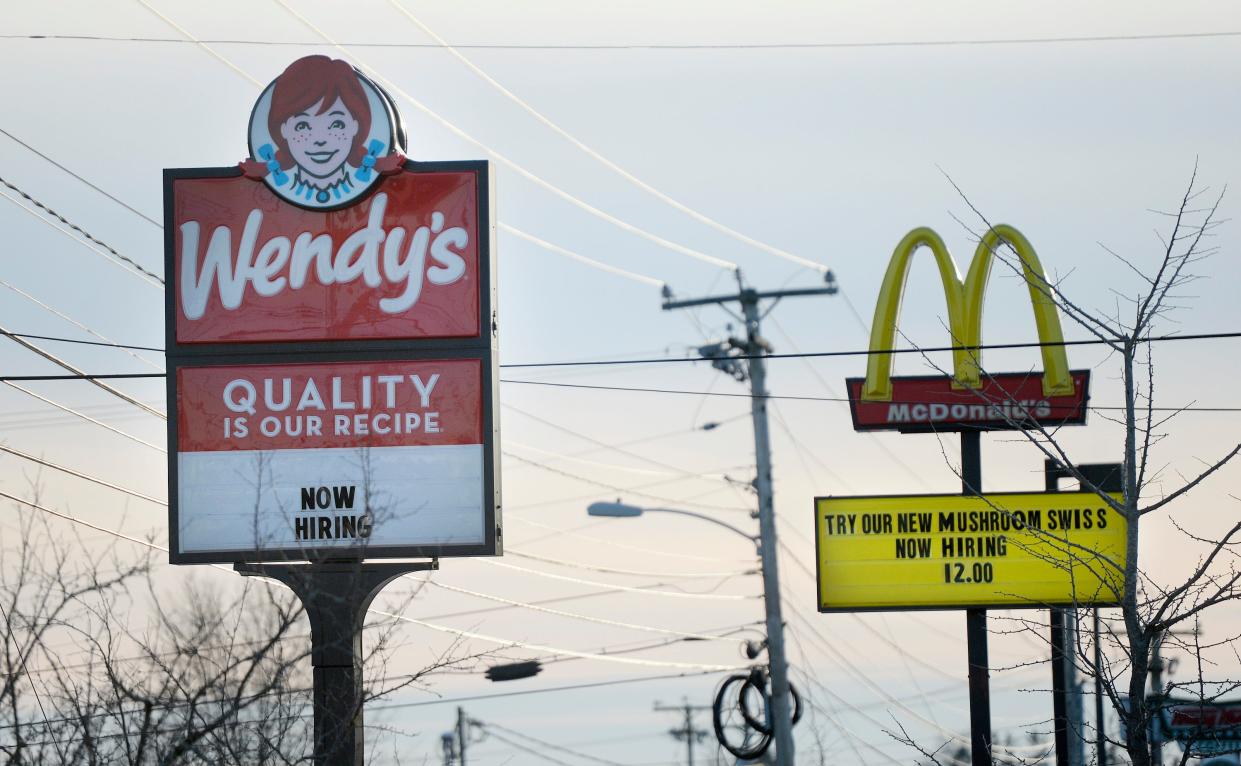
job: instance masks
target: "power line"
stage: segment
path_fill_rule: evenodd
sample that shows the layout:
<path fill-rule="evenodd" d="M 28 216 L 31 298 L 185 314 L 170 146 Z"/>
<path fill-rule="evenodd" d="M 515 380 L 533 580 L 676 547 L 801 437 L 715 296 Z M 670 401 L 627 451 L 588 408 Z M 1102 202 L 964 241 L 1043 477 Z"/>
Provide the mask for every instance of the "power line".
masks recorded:
<path fill-rule="evenodd" d="M 680 598 L 731 601 L 742 601 L 759 599 L 762 595 L 723 594 L 660 590 L 654 590 L 652 586 L 642 588 L 605 583 L 546 572 L 505 563 L 488 558 L 481 558 L 477 561 L 491 566 L 552 579 L 599 588 L 609 588 L 641 594 Z"/>
<path fill-rule="evenodd" d="M 495 736 L 496 730 L 528 740 L 544 747 L 553 749 L 580 758 L 609 766 L 624 766 L 617 762 L 600 758 L 537 738 L 525 733 L 510 729 L 497 724 L 472 718 L 475 723 Z"/>
<path fill-rule="evenodd" d="M 503 222 L 499 222 L 497 226 L 500 230 L 532 243 L 551 252 L 585 264 L 605 272 L 651 286 L 660 287 L 667 285 L 665 281 L 601 262 L 529 234 Z"/>
<path fill-rule="evenodd" d="M 918 47 L 986 46 L 1189 40 L 1238 37 L 1241 31 L 1220 31 L 1214 32 L 1159 33 L 1118 35 L 1056 36 L 1029 38 L 977 38 L 969 39 L 812 42 L 737 43 L 661 43 L 567 44 L 452 43 L 451 48 L 483 50 L 548 51 L 719 51 L 724 50 L 749 51 L 812 50 Z M 55 34 L 2 34 L 0 39 L 15 40 L 43 40 L 172 44 L 203 44 L 287 47 L 323 47 L 322 42 L 224 38 L 208 38 L 188 39 L 153 37 Z M 436 43 L 341 42 L 340 45 L 355 48 L 442 49 L 450 46 Z"/>
<path fill-rule="evenodd" d="M 565 529 L 529 519 L 519 515 L 510 513 L 505 517 L 509 521 L 514 521 L 547 530 L 552 533 L 544 537 L 556 536 L 561 534 L 595 543 L 601 543 L 625 550 L 629 550 L 647 555 L 651 555 L 695 561 L 735 563 L 747 560 L 698 555 L 681 551 L 663 551 L 601 538 L 589 535 L 570 529 Z M 596 495 L 590 495 L 579 499 L 587 499 Z"/>
<path fill-rule="evenodd" d="M 396 9 L 485 82 L 540 123 L 610 171 L 637 188 L 692 219 L 737 241 L 779 258 L 822 272 L 827 272 L 826 266 L 773 246 L 746 235 L 682 203 L 637 177 L 573 135 L 493 78 L 484 70 L 459 52 L 396 0 L 389 0 Z"/>
<path fill-rule="evenodd" d="M 431 577 L 424 581 L 435 587 L 469 596 L 488 600 L 555 616 L 633 630 L 658 633 L 680 637 L 677 640 L 718 641 L 731 641 L 735 640 L 725 636 L 681 631 L 640 624 L 618 621 L 554 609 L 501 597 L 439 582 Z"/>
<path fill-rule="evenodd" d="M 648 493 L 635 489 L 625 488 L 592 479 L 514 454 L 506 450 L 502 454 L 506 457 L 522 462 L 545 471 L 566 477 L 610 491 L 631 494 L 653 500 L 670 503 L 677 505 L 690 505 L 716 511 L 726 511 L 740 513 L 749 513 L 751 509 L 742 507 L 722 506 L 715 504 L 693 502 L 689 500 Z M 689 478 L 700 478 L 691 476 Z"/>
<path fill-rule="evenodd" d="M 163 285 L 165 279 L 150 271 L 132 259 L 120 253 L 114 248 L 96 237 L 58 212 L 32 196 L 6 179 L 0 176 L 0 183 L 7 187 L 37 207 L 52 216 L 89 241 L 102 247 L 115 258 L 120 260 L 130 268 L 146 278 Z"/>
<path fill-rule="evenodd" d="M 108 341 L 93 341 L 81 339 L 74 339 L 61 337 L 23 333 L 0 332 L 12 337 L 87 345 L 125 349 L 150 351 L 164 353 L 164 348 L 156 347 L 125 344 Z"/>
<path fill-rule="evenodd" d="M 545 563 L 603 573 L 648 577 L 690 579 L 702 579 L 729 578 L 757 574 L 758 570 L 753 568 L 726 572 L 685 573 L 669 572 L 656 572 L 616 568 L 570 561 L 516 551 L 506 547 L 505 554 Z"/>
<path fill-rule="evenodd" d="M 696 672 L 657 675 L 634 678 L 566 685 L 542 689 L 531 689 L 500 693 L 449 698 L 407 703 L 397 703 L 379 706 L 367 706 L 367 712 L 444 704 L 453 704 L 463 702 L 492 699 L 586 689 L 662 680 L 682 679 L 714 674 L 719 671 L 700 671 Z"/>
<path fill-rule="evenodd" d="M 660 388 L 564 383 L 500 378 L 500 382 L 515 385 L 529 385 L 590 390 L 738 398 L 752 399 L 754 394 Z M 0 382 L 32 381 L 128 379 L 135 378 L 161 378 L 167 376 L 157 373 L 128 373 L 122 374 L 31 375 L 0 376 Z M 1220 413 L 1241 412 L 1241 407 L 1205 407 L 1195 406 L 1173 407 L 1144 407 L 1140 409 L 1158 412 L 1187 412 Z M 848 398 L 800 395 L 783 395 L 767 394 L 761 398 L 774 401 L 837 402 L 850 402 Z M 1084 405 L 1083 409 L 1090 411 L 1122 411 L 1127 408 L 1120 406 Z M 918 404 L 918 401 L 891 400 L 890 404 Z M 524 462 L 531 461 L 514 455 L 508 455 Z M 710 506 L 718 510 L 719 506 Z"/>
<path fill-rule="evenodd" d="M 737 269 L 736 264 L 664 238 L 596 207 L 556 185 L 485 144 L 439 114 L 379 71 L 345 49 L 283 0 L 274 0 L 288 13 L 366 71 L 373 77 L 457 137 L 479 148 L 498 162 L 532 183 L 576 207 L 627 232 L 670 250 L 720 268 Z M 144 0 L 138 0 L 144 7 L 211 55 L 257 87 L 262 88 L 264 84 L 217 51 L 198 39 L 168 16 L 158 11 Z"/>
<path fill-rule="evenodd" d="M 0 333 L 8 337 L 16 343 L 82 379 L 86 379 L 94 385 L 112 395 L 162 419 L 168 419 L 166 414 L 115 388 L 99 381 L 104 377 L 112 376 L 90 376 L 78 368 L 37 346 L 23 339 L 12 335 L 4 328 L 0 326 Z M 164 377 L 163 373 L 144 374 L 142 377 Z"/>
<path fill-rule="evenodd" d="M 162 453 L 166 453 L 166 449 L 90 416 L 81 411 L 64 405 L 35 392 L 14 382 L 6 380 L 0 380 L 4 384 L 29 396 L 50 405 L 55 408 L 89 422 L 130 440 L 148 447 Z M 140 413 L 130 411 L 135 417 Z"/>
<path fill-rule="evenodd" d="M 574 765 L 556 758 L 546 753 L 545 750 L 536 750 L 526 745 L 524 745 L 490 729 L 489 735 L 500 741 L 505 743 L 510 746 L 526 753 L 535 756 L 545 763 L 555 764 L 557 766 L 574 766 Z"/>
<path fill-rule="evenodd" d="M 734 398 L 753 398 L 753 394 L 743 393 L 713 392 L 677 389 L 595 385 L 507 379 L 501 378 L 500 383 L 533 385 L 577 389 L 701 396 L 710 396 Z M 795 395 L 780 395 L 768 394 L 761 398 L 776 401 L 840 402 L 848 402 L 848 398 Z M 1148 407 L 1142 406 L 1142 410 L 1181 412 L 1241 412 L 1241 407 Z M 1122 411 L 1127 408 L 1120 406 L 1084 405 L 1083 408 L 1089 411 Z M 916 404 L 921 402 L 913 401 L 892 400 L 890 404 Z"/>
<path fill-rule="evenodd" d="M 962 351 L 979 352 L 990 350 L 1009 350 L 1104 345 L 1123 342 L 1124 338 L 1111 340 L 1092 338 L 1086 339 L 998 343 L 973 346 L 955 345 L 899 348 L 752 354 L 737 354 L 729 357 L 740 360 L 760 358 L 766 360 L 801 359 L 942 353 Z M 503 363 L 498 366 L 504 369 L 543 368 L 589 366 L 615 366 L 681 363 L 702 363 L 703 357 L 669 357 L 665 356 L 630 359 L 601 359 L 514 363 Z M 1241 338 L 1241 331 L 1222 331 L 1216 332 L 1161 335 L 1138 338 L 1134 342 L 1147 343 L 1230 339 Z M 21 338 L 34 338 L 60 342 L 77 343 L 161 352 L 166 352 L 163 348 L 104 342 L 94 342 L 61 337 L 8 332 L 0 329 L 0 334 Z"/>
<path fill-rule="evenodd" d="M 4 452 L 35 463 L 113 490 L 140 499 L 162 506 L 167 507 L 168 503 L 163 500 L 82 472 L 57 464 L 0 443 L 0 451 Z"/>
<path fill-rule="evenodd" d="M 50 304 L 46 303 L 4 279 L 0 279 L 0 285 L 9 291 L 18 294 L 38 307 L 59 317 L 80 330 L 99 339 L 98 341 L 90 341 L 64 338 L 54 335 L 15 334 L 21 338 L 33 338 L 43 340 L 56 340 L 65 343 L 83 343 L 110 346 L 114 348 L 124 349 L 125 353 L 154 370 L 159 370 L 160 366 L 128 349 L 135 348 L 163 353 L 164 349 L 148 348 L 148 346 L 130 346 L 122 344 L 95 330 L 85 323 L 80 322 Z"/>
<path fill-rule="evenodd" d="M 50 157 L 0 126 L 0 134 L 4 135 L 10 139 L 77 180 L 143 219 L 156 226 L 162 228 L 159 222 L 143 213 Z"/>
<path fill-rule="evenodd" d="M 367 612 L 389 619 L 421 626 L 439 632 L 501 645 L 507 648 L 527 649 L 554 655 L 642 666 L 663 667 L 710 671 L 729 671 L 741 669 L 740 665 L 716 665 L 631 658 L 554 647 L 498 637 L 436 624 L 401 614 L 380 610 L 372 607 Z M 165 546 L 125 534 L 50 508 L 36 502 L 24 499 L 0 490 L 0 496 L 38 511 L 93 529 L 156 551 L 168 553 L 169 549 Z M 658 591 L 647 591 L 619 586 L 604 586 L 611 589 L 703 598 L 747 598 L 742 596 L 732 597 L 707 594 L 680 594 Z M 278 583 L 260 578 L 260 582 L 271 587 L 281 587 Z M 221 571 L 233 571 L 222 565 L 209 565 Z M 533 570 L 522 570 L 538 574 Z M 560 577 L 556 579 L 571 579 Z"/>

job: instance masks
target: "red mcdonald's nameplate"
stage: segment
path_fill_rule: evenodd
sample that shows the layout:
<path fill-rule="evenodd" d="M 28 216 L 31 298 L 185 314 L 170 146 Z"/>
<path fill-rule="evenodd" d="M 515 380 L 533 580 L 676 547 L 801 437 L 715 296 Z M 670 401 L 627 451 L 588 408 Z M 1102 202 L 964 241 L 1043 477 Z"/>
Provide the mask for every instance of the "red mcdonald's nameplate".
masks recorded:
<path fill-rule="evenodd" d="M 346 208 L 328 211 L 307 210 L 286 203 L 262 183 L 243 177 L 179 177 L 171 183 L 176 342 L 181 343 L 264 342 L 370 339 L 471 338 L 479 336 L 480 184 L 475 171 L 415 172 L 405 170 L 379 180 L 372 193 Z"/>
<path fill-rule="evenodd" d="M 977 389 L 953 388 L 951 376 L 892 377 L 892 397 L 890 401 L 868 401 L 861 398 L 864 378 L 848 378 L 846 384 L 855 431 L 894 430 L 904 432 L 919 432 L 973 430 L 1020 430 L 1035 424 L 1043 426 L 1084 425 L 1086 421 L 1089 381 L 1089 370 L 1071 372 L 1075 391 L 1069 396 L 1044 396 L 1042 373 L 1007 373 L 984 375 L 984 385 Z"/>

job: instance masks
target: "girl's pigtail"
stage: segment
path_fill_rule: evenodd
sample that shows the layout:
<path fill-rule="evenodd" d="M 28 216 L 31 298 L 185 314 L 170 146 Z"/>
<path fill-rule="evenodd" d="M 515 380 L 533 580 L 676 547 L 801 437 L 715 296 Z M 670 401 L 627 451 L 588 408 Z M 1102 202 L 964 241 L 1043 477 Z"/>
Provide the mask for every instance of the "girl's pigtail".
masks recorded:
<path fill-rule="evenodd" d="M 382 175 L 388 175 L 398 171 L 402 168 L 406 158 L 401 152 L 395 151 L 388 155 L 380 156 L 386 146 L 383 142 L 373 138 L 367 146 L 366 154 L 362 157 L 359 168 L 355 172 L 355 176 L 359 181 L 366 182 L 370 180 L 372 172 L 377 172 Z"/>
<path fill-rule="evenodd" d="M 270 174 L 278 187 L 288 182 L 288 176 L 281 167 L 279 162 L 275 157 L 275 148 L 270 144 L 265 144 L 256 152 L 261 160 L 248 159 L 241 162 L 239 166 L 245 177 L 260 181 Z"/>

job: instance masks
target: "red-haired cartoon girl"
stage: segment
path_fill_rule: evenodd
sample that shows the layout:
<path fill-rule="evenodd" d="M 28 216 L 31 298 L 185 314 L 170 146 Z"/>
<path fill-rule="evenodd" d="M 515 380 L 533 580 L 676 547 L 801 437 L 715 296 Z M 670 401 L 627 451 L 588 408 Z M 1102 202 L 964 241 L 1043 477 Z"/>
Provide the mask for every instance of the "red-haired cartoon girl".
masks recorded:
<path fill-rule="evenodd" d="M 241 165 L 246 175 L 262 179 L 280 196 L 303 207 L 319 209 L 343 207 L 361 195 L 381 174 L 398 169 L 405 158 L 394 146 L 399 131 L 389 97 L 346 62 L 317 55 L 296 60 L 264 91 L 254 109 L 250 125 L 251 160 Z"/>

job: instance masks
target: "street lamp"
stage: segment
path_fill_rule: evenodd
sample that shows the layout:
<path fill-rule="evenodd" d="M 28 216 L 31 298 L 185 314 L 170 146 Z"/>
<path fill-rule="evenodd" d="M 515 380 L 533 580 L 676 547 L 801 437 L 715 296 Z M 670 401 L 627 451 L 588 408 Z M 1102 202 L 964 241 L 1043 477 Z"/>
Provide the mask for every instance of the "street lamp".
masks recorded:
<path fill-rule="evenodd" d="M 587 511 L 589 515 L 598 517 L 629 518 L 641 516 L 647 513 L 665 513 L 698 518 L 724 528 L 747 539 L 755 545 L 760 557 L 764 589 L 765 620 L 767 628 L 766 648 L 773 679 L 772 701 L 773 705 L 773 734 L 782 734 L 785 742 L 791 743 L 792 715 L 787 703 L 787 667 L 784 650 L 780 595 L 773 548 L 764 547 L 762 535 L 752 535 L 737 527 L 704 514 L 679 509 L 663 508 L 646 508 L 624 503 L 619 500 L 613 502 L 599 501 L 589 505 Z M 791 745 L 786 744 L 783 755 L 779 749 L 780 741 L 777 737 L 777 762 L 792 766 Z M 777 668 L 783 683 L 783 697 L 776 690 L 775 678 Z"/>

